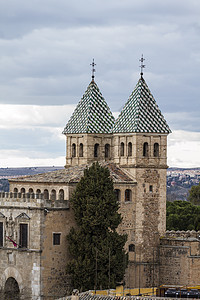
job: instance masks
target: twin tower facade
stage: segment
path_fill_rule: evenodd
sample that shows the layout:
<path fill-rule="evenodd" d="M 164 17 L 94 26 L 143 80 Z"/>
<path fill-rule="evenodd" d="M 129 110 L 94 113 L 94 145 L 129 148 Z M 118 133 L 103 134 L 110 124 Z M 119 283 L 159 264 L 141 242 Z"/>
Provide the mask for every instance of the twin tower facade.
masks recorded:
<path fill-rule="evenodd" d="M 120 202 L 120 209 L 123 219 L 119 231 L 127 233 L 128 239 L 126 247 L 129 254 L 129 265 L 126 275 L 126 285 L 130 287 L 152 286 L 158 283 L 158 247 L 160 237 L 164 235 L 166 230 L 166 180 L 167 158 L 167 135 L 171 132 L 148 87 L 142 75 L 116 121 L 115 120 L 97 85 L 93 79 L 86 91 L 67 124 L 63 132 L 66 136 L 66 168 L 73 166 L 79 166 L 97 161 L 110 164 L 128 176 L 129 179 L 125 179 L 120 181 L 114 180 L 114 185 L 117 198 Z"/>
<path fill-rule="evenodd" d="M 0 274 L 0 293 L 11 293 L 22 296 L 22 299 L 46 299 L 63 297 L 71 290 L 70 279 L 66 273 L 66 266 L 70 259 L 66 237 L 72 226 L 76 226 L 73 211 L 70 204 L 70 200 L 77 183 L 84 174 L 84 169 L 93 162 L 97 161 L 108 168 L 114 184 L 115 193 L 120 205 L 120 212 L 123 220 L 118 229 L 120 233 L 126 233 L 128 238 L 125 246 L 128 253 L 129 263 L 126 272 L 125 285 L 130 288 L 151 287 L 159 284 L 166 283 L 165 270 L 169 268 L 166 258 L 169 253 L 168 239 L 160 249 L 161 237 L 165 236 L 166 226 L 166 180 L 167 158 L 167 136 L 170 130 L 153 97 L 142 75 L 116 121 L 104 99 L 96 83 L 92 80 L 63 131 L 66 136 L 66 161 L 65 168 L 52 172 L 10 179 L 9 193 L 0 193 Z M 171 274 L 175 274 L 173 278 L 170 274 L 168 281 L 177 279 L 177 270 L 181 269 L 177 263 L 177 269 L 174 269 L 174 261 L 171 257 Z M 161 262 L 161 253 L 165 261 Z M 183 267 L 181 274 L 186 274 Z M 184 252 L 185 257 L 188 257 L 188 253 Z M 192 278 L 199 278 L 195 274 Z M 176 252 L 173 257 L 177 258 Z M 184 278 L 184 283 L 188 281 Z"/>

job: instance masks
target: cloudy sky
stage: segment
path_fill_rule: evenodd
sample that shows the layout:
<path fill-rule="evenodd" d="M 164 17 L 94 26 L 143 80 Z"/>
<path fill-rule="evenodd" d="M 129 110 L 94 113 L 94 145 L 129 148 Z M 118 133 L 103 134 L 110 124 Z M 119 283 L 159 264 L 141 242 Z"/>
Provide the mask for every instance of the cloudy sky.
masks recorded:
<path fill-rule="evenodd" d="M 76 105 L 81 98 L 91 80 L 91 64 L 93 57 L 96 63 L 96 70 L 95 79 L 105 99 L 113 112 L 117 115 L 133 90 L 140 76 L 139 59 L 143 53 L 145 61 L 144 77 L 153 95 L 173 132 L 168 139 L 168 166 L 187 167 L 200 167 L 200 83 L 200 0 L 194 0 L 122 0 L 41 0 L 28 1 L 24 0 L 1 0 L 0 23 L 0 167 L 41 166 L 63 166 L 65 162 L 65 140 L 62 131 Z"/>

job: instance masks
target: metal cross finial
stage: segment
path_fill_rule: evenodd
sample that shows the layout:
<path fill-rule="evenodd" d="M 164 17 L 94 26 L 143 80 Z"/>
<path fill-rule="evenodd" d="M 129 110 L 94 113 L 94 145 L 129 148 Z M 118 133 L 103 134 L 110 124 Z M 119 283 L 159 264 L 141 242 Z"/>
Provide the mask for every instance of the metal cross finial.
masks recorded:
<path fill-rule="evenodd" d="M 142 56 L 140 60 L 139 60 L 141 63 L 140 67 L 141 69 L 141 74 L 140 72 L 142 78 L 143 74 L 143 70 L 145 67 L 145 65 L 143 63 L 145 59 L 143 57 L 143 53 Z"/>
<path fill-rule="evenodd" d="M 94 58 L 93 61 L 90 65 L 92 66 L 92 81 L 94 81 L 94 77 L 96 77 L 94 75 L 95 71 L 96 71 L 94 67 L 96 66 L 95 61 L 94 63 Z"/>

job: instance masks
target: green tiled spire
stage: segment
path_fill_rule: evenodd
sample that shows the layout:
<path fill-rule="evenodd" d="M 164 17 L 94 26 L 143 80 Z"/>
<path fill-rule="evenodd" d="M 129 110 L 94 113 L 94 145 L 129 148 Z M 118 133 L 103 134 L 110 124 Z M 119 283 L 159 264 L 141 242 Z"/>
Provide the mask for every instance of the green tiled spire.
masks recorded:
<path fill-rule="evenodd" d="M 127 102 L 124 106 L 120 114 L 115 123 L 113 131 L 115 133 L 128 133 L 135 132 L 158 133 L 170 133 L 171 131 L 165 120 L 154 99 L 143 77 L 141 77 L 138 82 L 134 90 L 130 96 Z"/>
<path fill-rule="evenodd" d="M 63 131 L 64 134 L 69 133 L 108 133 L 112 132 L 113 127 L 115 119 L 114 118 L 96 83 L 92 80 L 87 89 L 85 93 L 80 101 Z"/>

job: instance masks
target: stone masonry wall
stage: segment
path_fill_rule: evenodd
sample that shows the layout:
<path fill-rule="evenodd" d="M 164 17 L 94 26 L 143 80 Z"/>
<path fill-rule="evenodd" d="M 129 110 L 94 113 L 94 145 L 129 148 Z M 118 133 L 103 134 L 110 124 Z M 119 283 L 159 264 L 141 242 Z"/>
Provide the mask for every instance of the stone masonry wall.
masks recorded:
<path fill-rule="evenodd" d="M 68 210 L 64 211 L 60 210 L 61 211 L 51 211 L 47 214 L 45 218 L 44 233 L 42 237 L 42 245 L 43 243 L 42 252 L 42 257 L 41 262 L 42 268 L 42 272 L 41 274 L 43 282 L 43 287 L 42 287 L 44 299 L 50 299 L 47 297 L 58 297 L 63 296 L 69 293 L 70 287 L 70 283 L 69 278 L 66 273 L 66 267 L 67 263 L 70 259 L 68 251 L 68 245 L 66 237 L 71 227 L 76 227 L 75 223 L 72 210 Z M 60 245 L 53 245 L 53 233 L 60 233 Z"/>
<path fill-rule="evenodd" d="M 177 236 L 175 232 L 167 232 L 166 237 L 163 237 L 160 242 L 159 252 L 160 268 L 159 266 L 160 275 L 160 279 L 159 284 L 168 284 L 175 285 L 192 286 L 199 285 L 200 271 L 200 242 L 199 235 L 197 239 L 197 232 L 192 231 L 190 232 L 177 232 Z"/>

